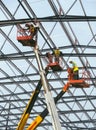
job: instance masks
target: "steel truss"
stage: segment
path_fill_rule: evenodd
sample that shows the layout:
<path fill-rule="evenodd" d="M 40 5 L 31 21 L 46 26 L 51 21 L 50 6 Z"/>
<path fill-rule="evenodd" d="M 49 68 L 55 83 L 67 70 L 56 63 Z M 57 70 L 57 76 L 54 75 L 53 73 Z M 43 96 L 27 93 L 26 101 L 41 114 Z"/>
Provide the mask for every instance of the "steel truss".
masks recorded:
<path fill-rule="evenodd" d="M 61 3 L 61 1 L 55 0 L 56 1 L 50 0 L 41 2 L 42 4 L 38 2 L 32 4 L 30 0 L 14 0 L 15 4 L 16 5 L 12 8 L 9 3 L 6 3 L 6 1 L 0 1 L 0 13 L 1 17 L 0 24 L 0 40 L 0 101 L 0 129 L 12 130 L 16 129 L 22 115 L 26 106 L 40 79 L 34 51 L 29 47 L 24 48 L 18 42 L 16 38 L 18 24 L 22 23 L 21 26 L 25 24 L 23 23 L 29 22 L 36 20 L 40 20 L 40 29 L 38 37 L 38 41 L 40 49 L 40 57 L 45 68 L 48 63 L 45 55 L 47 51 L 53 52 L 55 47 L 59 47 L 63 53 L 62 58 L 64 64 L 63 71 L 54 73 L 52 71 L 48 73 L 47 77 L 49 86 L 52 93 L 53 97 L 56 97 L 62 89 L 62 87 L 67 81 L 67 69 L 69 66 L 69 61 L 73 59 L 75 60 L 80 68 L 80 76 L 82 76 L 82 71 L 90 72 L 89 79 L 85 78 L 85 80 L 90 80 L 90 88 L 77 89 L 70 87 L 69 91 L 64 95 L 61 98 L 56 104 L 57 110 L 59 114 L 60 122 L 62 129 L 69 130 L 78 130 L 76 129 L 85 130 L 96 130 L 96 98 L 95 94 L 96 90 L 96 65 L 95 61 L 96 51 L 96 30 L 95 32 L 96 19 L 94 6 L 90 5 L 96 5 L 90 2 L 90 4 L 86 2 L 87 6 L 86 6 L 84 1 L 78 0 L 73 1 L 67 5 Z M 25 129 L 29 126 L 32 121 L 45 110 L 46 106 L 46 102 L 44 96 L 44 91 L 41 87 L 41 90 L 39 94 L 31 112 L 27 123 L 26 124 Z M 51 129 L 52 125 L 49 114 L 44 118 L 44 119 L 37 129 L 46 130 Z M 47 5 L 50 12 L 50 17 L 48 12 L 42 17 L 38 15 L 40 10 L 36 11 L 35 8 L 39 3 L 41 8 Z M 78 13 L 76 7 L 80 9 L 82 13 L 75 15 L 75 13 Z M 85 8 L 89 6 L 89 9 Z M 22 11 L 22 17 L 20 12 Z M 92 8 L 94 11 L 93 13 Z"/>

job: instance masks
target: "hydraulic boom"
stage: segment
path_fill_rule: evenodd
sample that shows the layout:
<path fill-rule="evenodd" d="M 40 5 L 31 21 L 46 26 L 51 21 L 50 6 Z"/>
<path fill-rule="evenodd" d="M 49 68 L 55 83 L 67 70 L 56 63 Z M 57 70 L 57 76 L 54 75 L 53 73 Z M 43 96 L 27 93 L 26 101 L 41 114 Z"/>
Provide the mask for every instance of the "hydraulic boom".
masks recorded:
<path fill-rule="evenodd" d="M 61 91 L 57 96 L 57 97 L 54 98 L 55 103 L 57 103 L 57 102 L 63 95 L 68 89 L 70 86 L 78 88 L 88 88 L 89 87 L 89 83 L 88 85 L 84 80 L 85 79 L 82 79 L 78 80 L 70 80 L 66 83 Z M 34 120 L 29 126 L 26 130 L 34 130 L 38 127 L 37 126 L 41 124 L 44 119 L 47 115 L 48 113 L 48 109 L 46 108 L 41 114 L 34 119 Z"/>
<path fill-rule="evenodd" d="M 26 130 L 35 130 L 36 129 L 38 125 L 40 125 L 49 112 L 47 108 L 46 108 L 41 114 L 37 116 L 34 120 L 29 126 Z M 55 104 L 57 103 L 57 102 L 63 95 L 68 89 L 70 85 L 69 81 L 63 88 L 59 94 L 54 98 Z"/>
<path fill-rule="evenodd" d="M 42 86 L 42 81 L 40 78 L 40 81 L 39 81 L 37 86 L 29 101 L 28 105 L 27 105 L 25 110 L 21 118 L 17 128 L 16 130 L 23 130 L 25 125 L 26 125 L 26 123 L 29 117 L 31 111 L 34 105 L 35 101 L 36 101 Z M 47 68 L 45 70 L 47 76 L 48 72 L 48 69 Z"/>

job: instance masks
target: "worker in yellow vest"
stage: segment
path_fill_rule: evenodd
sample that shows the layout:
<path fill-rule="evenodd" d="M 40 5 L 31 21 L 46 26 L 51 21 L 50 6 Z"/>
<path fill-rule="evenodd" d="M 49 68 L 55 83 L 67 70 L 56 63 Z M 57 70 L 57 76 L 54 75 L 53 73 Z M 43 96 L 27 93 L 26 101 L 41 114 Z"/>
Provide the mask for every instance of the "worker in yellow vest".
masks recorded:
<path fill-rule="evenodd" d="M 56 48 L 56 50 L 55 48 L 52 55 L 55 57 L 55 62 L 58 62 L 59 64 L 60 59 L 61 54 L 62 56 L 62 52 L 58 49 L 60 48 Z"/>
<path fill-rule="evenodd" d="M 72 64 L 73 75 L 73 79 L 77 80 L 78 78 L 79 80 L 79 69 L 76 63 L 72 61 L 68 62 L 71 64 Z"/>

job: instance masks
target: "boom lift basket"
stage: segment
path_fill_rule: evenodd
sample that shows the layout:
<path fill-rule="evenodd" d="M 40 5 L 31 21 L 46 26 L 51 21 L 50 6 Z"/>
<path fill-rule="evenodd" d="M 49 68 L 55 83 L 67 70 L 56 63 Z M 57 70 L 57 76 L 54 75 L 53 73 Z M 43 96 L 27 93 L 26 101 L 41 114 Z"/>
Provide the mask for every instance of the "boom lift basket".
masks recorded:
<path fill-rule="evenodd" d="M 77 80 L 70 80 L 70 84 L 74 87 L 79 88 L 88 88 L 89 86 L 90 85 L 86 82 L 85 81 L 84 79 L 79 79 Z"/>
<path fill-rule="evenodd" d="M 63 63 L 61 57 L 59 57 L 59 61 L 58 62 L 54 60 L 55 58 L 53 55 L 52 62 L 53 63 L 49 63 L 48 66 L 50 68 L 54 71 L 62 71 L 63 69 Z"/>
<path fill-rule="evenodd" d="M 17 40 L 24 46 L 28 46 L 35 47 L 36 45 L 36 41 L 34 40 L 32 35 L 30 35 L 28 30 L 20 29 L 18 29 L 17 32 Z"/>
<path fill-rule="evenodd" d="M 49 67 L 54 71 L 62 71 L 63 70 L 59 63 L 57 62 L 53 62 L 55 63 L 51 63 L 47 66 Z"/>
<path fill-rule="evenodd" d="M 77 79 L 73 79 L 73 76 L 72 69 L 70 68 L 67 69 L 68 73 L 68 79 L 70 83 L 73 87 L 80 88 L 88 88 L 89 87 L 89 83 L 86 81 L 85 80 L 83 77 L 79 79 L 75 80 Z"/>

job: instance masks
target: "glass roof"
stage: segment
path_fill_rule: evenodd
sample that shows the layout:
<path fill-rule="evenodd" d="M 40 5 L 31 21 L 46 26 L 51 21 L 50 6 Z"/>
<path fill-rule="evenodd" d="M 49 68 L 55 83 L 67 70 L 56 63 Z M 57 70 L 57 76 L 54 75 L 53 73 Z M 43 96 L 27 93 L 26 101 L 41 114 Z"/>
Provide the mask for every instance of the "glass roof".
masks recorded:
<path fill-rule="evenodd" d="M 46 53 L 50 51 L 52 53 L 55 47 L 59 47 L 60 51 L 63 53 L 62 58 L 63 66 L 63 70 L 56 72 L 50 71 L 47 76 L 48 84 L 53 97 L 55 97 L 61 92 L 63 87 L 67 83 L 68 79 L 67 69 L 70 65 L 69 61 L 72 60 L 76 62 L 79 67 L 79 75 L 81 79 L 83 75 L 86 82 L 91 86 L 88 88 L 76 88 L 71 86 L 68 90 L 60 99 L 56 104 L 57 111 L 62 129 L 67 130 L 96 130 L 96 61 L 95 63 L 96 55 L 96 17 L 96 0 L 33 0 L 14 0 L 14 2 L 10 3 L 10 0 L 4 0 L 0 2 L 0 129 L 5 130 L 13 130 L 17 128 L 18 124 L 31 96 L 34 92 L 40 80 L 40 74 L 33 47 L 23 46 L 17 39 L 17 31 L 18 25 L 24 27 L 25 23 L 30 22 L 33 20 L 39 20 L 40 29 L 38 33 L 38 40 L 37 38 L 40 53 L 40 57 L 44 68 L 48 65 L 48 61 L 46 57 Z M 42 87 L 32 109 L 29 117 L 24 128 L 24 130 L 29 126 L 32 121 L 45 110 L 46 106 L 46 102 L 44 94 L 45 93 L 43 87 Z M 49 113 L 44 119 L 40 125 L 35 129 L 39 130 L 49 130 L 53 129 L 51 121 L 51 117 Z M 90 18 L 94 17 L 94 19 Z"/>

